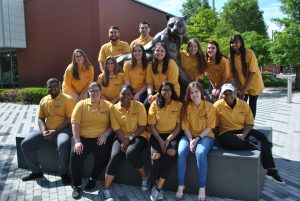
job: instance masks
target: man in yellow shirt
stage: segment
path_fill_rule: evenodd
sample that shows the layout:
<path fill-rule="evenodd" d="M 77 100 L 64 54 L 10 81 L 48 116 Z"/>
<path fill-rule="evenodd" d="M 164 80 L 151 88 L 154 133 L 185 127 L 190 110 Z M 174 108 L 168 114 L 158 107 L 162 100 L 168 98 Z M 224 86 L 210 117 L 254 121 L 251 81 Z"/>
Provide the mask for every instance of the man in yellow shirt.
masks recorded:
<path fill-rule="evenodd" d="M 110 40 L 111 41 L 103 45 L 102 46 L 99 53 L 98 60 L 101 72 L 104 72 L 105 67 L 104 64 L 105 61 L 108 56 L 112 56 L 117 58 L 117 57 L 127 53 L 131 53 L 130 48 L 128 43 L 120 40 L 120 35 L 119 28 L 116 26 L 111 26 L 109 29 L 108 35 Z"/>
<path fill-rule="evenodd" d="M 267 137 L 264 134 L 257 130 L 253 129 L 254 119 L 249 105 L 244 101 L 236 98 L 236 91 L 233 85 L 229 83 L 222 85 L 221 94 L 222 99 L 221 99 L 214 103 L 214 107 L 216 108 L 216 126 L 219 130 L 219 134 L 218 138 L 221 145 L 227 149 L 234 150 L 253 150 L 257 149 L 261 151 L 261 159 L 262 165 L 267 171 L 266 177 L 273 180 L 278 183 L 284 183 L 283 179 L 281 178 L 276 169 L 271 149 L 272 147 L 272 143 L 268 141 Z"/>
<path fill-rule="evenodd" d="M 39 148 L 51 143 L 56 143 L 59 154 L 59 169 L 63 184 L 66 185 L 70 183 L 70 178 L 67 173 L 68 165 L 69 161 L 70 147 L 70 140 L 71 136 L 70 121 L 71 116 L 75 103 L 71 96 L 64 94 L 60 93 L 60 83 L 56 78 L 52 78 L 47 81 L 46 87 L 47 86 L 49 95 L 45 96 L 40 102 L 39 108 L 38 117 L 39 130 L 29 134 L 25 138 L 22 142 L 21 146 L 25 160 L 32 173 L 22 178 L 23 181 L 28 181 L 43 177 L 43 173 L 41 168 L 39 164 L 36 152 L 37 152 Z"/>
<path fill-rule="evenodd" d="M 141 34 L 139 38 L 136 39 L 131 42 L 130 46 L 131 50 L 133 48 L 135 44 L 139 43 L 143 45 L 144 46 L 148 43 L 154 39 L 152 38 L 154 37 L 150 36 L 150 24 L 147 22 L 141 22 L 139 25 L 139 30 L 140 34 Z"/>

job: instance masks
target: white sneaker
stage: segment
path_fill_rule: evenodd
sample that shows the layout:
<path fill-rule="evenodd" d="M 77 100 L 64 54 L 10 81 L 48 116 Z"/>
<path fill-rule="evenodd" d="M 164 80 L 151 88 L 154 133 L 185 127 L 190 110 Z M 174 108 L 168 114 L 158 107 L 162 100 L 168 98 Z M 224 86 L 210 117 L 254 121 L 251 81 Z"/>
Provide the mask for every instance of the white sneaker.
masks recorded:
<path fill-rule="evenodd" d="M 110 189 L 104 189 L 103 191 L 103 195 L 104 201 L 113 201 L 112 194 L 111 196 L 112 193 Z"/>
<path fill-rule="evenodd" d="M 150 186 L 149 185 L 149 177 L 145 177 L 147 178 L 143 178 L 142 181 L 141 187 L 142 191 L 148 191 Z"/>
<path fill-rule="evenodd" d="M 159 195 L 159 191 L 157 191 L 156 186 L 153 186 L 152 189 L 150 196 L 150 200 L 153 201 L 157 201 Z"/>

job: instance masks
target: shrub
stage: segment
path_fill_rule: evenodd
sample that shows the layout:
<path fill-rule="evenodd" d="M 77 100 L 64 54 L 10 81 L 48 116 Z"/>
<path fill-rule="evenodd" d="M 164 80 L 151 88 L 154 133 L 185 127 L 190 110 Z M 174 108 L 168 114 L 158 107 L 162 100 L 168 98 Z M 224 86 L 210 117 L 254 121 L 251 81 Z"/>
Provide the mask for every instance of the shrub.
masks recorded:
<path fill-rule="evenodd" d="M 23 103 L 30 104 L 39 104 L 40 100 L 45 96 L 47 95 L 47 89 L 45 88 L 24 88 L 19 90 L 19 98 Z"/>
<path fill-rule="evenodd" d="M 278 78 L 273 79 L 271 78 L 271 74 L 262 74 L 263 82 L 264 80 L 264 85 L 267 87 L 283 87 L 287 86 L 287 80 Z"/>
<path fill-rule="evenodd" d="M 12 89 L 0 89 L 0 102 L 21 102 L 27 104 L 39 104 L 40 101 L 42 97 L 46 96 L 48 94 L 46 88 L 42 88 L 34 87 L 36 88 L 32 88 Z"/>

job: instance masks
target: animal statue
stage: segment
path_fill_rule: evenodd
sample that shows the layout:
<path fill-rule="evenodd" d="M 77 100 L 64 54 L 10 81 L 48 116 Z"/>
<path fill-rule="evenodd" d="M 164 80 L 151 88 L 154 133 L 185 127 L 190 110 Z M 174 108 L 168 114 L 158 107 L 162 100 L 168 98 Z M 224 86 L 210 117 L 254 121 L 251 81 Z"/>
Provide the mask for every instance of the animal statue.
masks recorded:
<path fill-rule="evenodd" d="M 155 35 L 154 39 L 145 45 L 144 47 L 146 51 L 148 60 L 152 60 L 153 55 L 153 51 L 152 50 L 156 43 L 159 42 L 164 42 L 168 47 L 170 57 L 175 60 L 177 64 L 179 67 L 180 72 L 179 73 L 179 80 L 182 86 L 186 88 L 187 85 L 190 81 L 189 77 L 186 74 L 182 69 L 180 63 L 180 58 L 179 51 L 180 49 L 182 36 L 184 36 L 187 30 L 186 27 L 186 17 L 175 17 L 170 15 L 166 15 L 167 23 L 167 25 L 165 29 Z M 131 59 L 131 54 L 126 54 L 117 58 L 117 62 L 122 66 L 125 61 Z"/>

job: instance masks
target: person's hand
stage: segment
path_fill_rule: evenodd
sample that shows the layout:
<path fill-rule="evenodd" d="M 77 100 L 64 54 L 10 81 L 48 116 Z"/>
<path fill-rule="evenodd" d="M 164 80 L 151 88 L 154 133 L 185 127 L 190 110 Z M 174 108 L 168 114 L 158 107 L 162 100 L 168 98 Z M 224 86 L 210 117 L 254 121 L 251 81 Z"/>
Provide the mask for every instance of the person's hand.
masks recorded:
<path fill-rule="evenodd" d="M 246 136 L 246 135 L 242 133 L 243 134 L 236 134 L 236 136 L 242 140 L 244 140 Z"/>
<path fill-rule="evenodd" d="M 165 151 L 166 151 L 168 146 L 170 142 L 169 138 L 168 140 L 167 138 L 164 142 Z"/>
<path fill-rule="evenodd" d="M 159 140 L 158 140 L 160 147 L 163 153 L 167 152 L 166 151 L 165 146 L 165 141 L 161 139 Z"/>
<path fill-rule="evenodd" d="M 105 134 L 100 134 L 102 135 L 98 136 L 97 140 L 97 144 L 100 145 L 104 145 L 106 142 L 107 138 Z"/>
<path fill-rule="evenodd" d="M 45 140 L 49 140 L 49 141 L 54 139 L 55 135 L 57 134 L 56 131 L 57 130 L 46 130 L 48 131 L 44 131 L 43 134 Z"/>
<path fill-rule="evenodd" d="M 78 143 L 75 143 L 74 149 L 74 153 L 79 154 L 77 155 L 81 155 L 83 151 L 84 147 L 82 143 L 80 142 L 76 142 Z"/>
<path fill-rule="evenodd" d="M 190 143 L 190 150 L 193 154 L 195 151 L 195 150 L 197 143 L 199 139 L 197 138 L 195 138 L 191 140 Z"/>
<path fill-rule="evenodd" d="M 122 152 L 126 152 L 127 149 L 130 141 L 129 140 L 128 138 L 124 138 L 123 142 L 121 144 L 121 150 Z"/>

